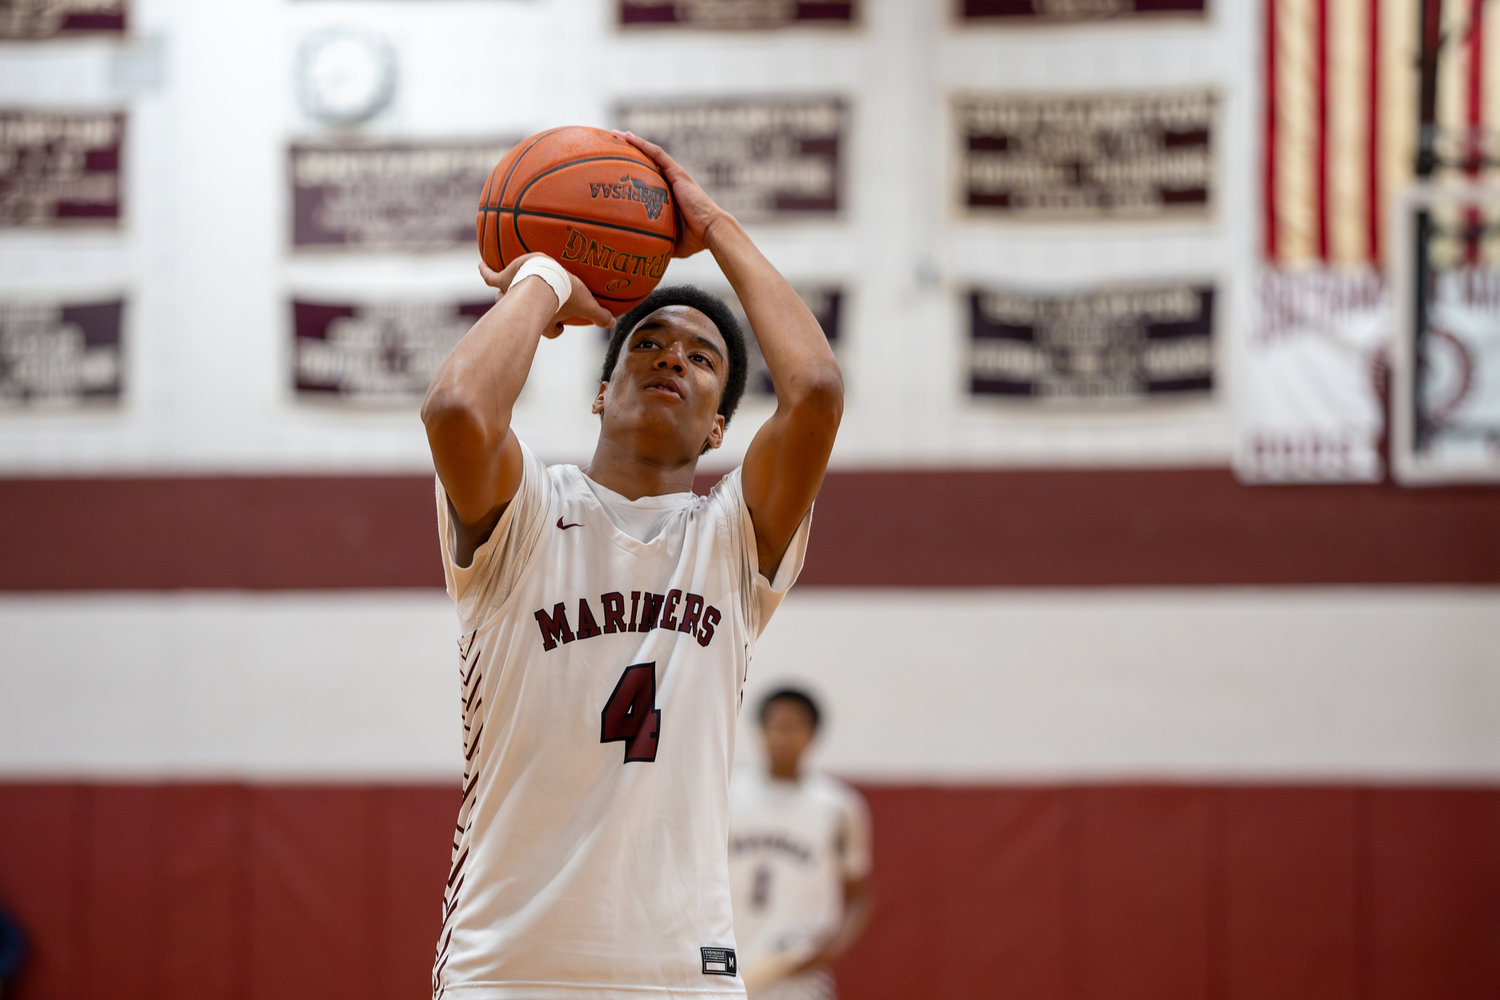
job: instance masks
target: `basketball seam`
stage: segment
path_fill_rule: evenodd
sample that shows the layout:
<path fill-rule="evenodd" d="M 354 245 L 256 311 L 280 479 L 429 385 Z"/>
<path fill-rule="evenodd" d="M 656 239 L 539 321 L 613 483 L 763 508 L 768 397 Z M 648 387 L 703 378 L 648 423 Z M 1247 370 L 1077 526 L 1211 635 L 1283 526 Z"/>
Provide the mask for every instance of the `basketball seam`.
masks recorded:
<path fill-rule="evenodd" d="M 517 195 L 516 204 L 519 205 L 530 187 L 545 177 L 557 171 L 581 164 L 595 162 L 623 162 L 646 167 L 661 176 L 655 166 L 638 159 L 622 156 L 610 155 L 571 160 L 565 163 L 559 164 L 540 173 L 530 179 Z M 667 188 L 670 195 L 670 184 Z M 503 196 L 500 203 L 503 205 Z"/>
<path fill-rule="evenodd" d="M 505 192 L 508 187 L 509 181 L 522 160 L 542 139 L 555 132 L 560 131 L 564 127 L 559 127 L 542 132 L 534 137 L 530 144 L 518 155 L 508 171 L 500 189 L 496 196 L 496 208 L 503 204 Z M 504 258 L 501 242 L 500 221 L 497 215 L 495 220 L 496 224 L 495 243 L 497 256 L 500 260 L 503 268 L 507 263 Z M 520 237 L 519 227 L 515 226 L 516 235 L 523 248 L 523 252 L 530 252 L 525 243 Z M 485 212 L 491 211 L 486 198 Z"/>
<path fill-rule="evenodd" d="M 487 249 L 489 230 L 491 219 L 487 214 L 481 214 L 484 221 L 484 227 L 480 233 L 481 260 L 484 257 L 483 249 Z M 492 171 L 486 180 L 481 200 L 481 213 L 488 205 L 491 192 L 493 188 L 494 172 Z M 494 219 L 497 231 L 494 239 L 495 259 L 504 267 L 503 255 L 500 250 L 498 234 L 498 219 Z"/>
<path fill-rule="evenodd" d="M 560 131 L 562 127 L 558 127 L 544 132 L 534 137 L 532 141 L 517 157 L 508 171 L 497 196 L 497 206 L 503 203 L 504 195 L 511 177 L 522 160 L 532 148 L 544 138 L 556 131 Z"/>
<path fill-rule="evenodd" d="M 659 240 L 674 246 L 676 241 L 661 234 L 612 223 L 554 213 L 520 209 L 486 208 L 484 212 L 494 212 L 498 214 L 509 214 L 513 217 L 523 215 L 574 222 L 636 234 Z M 517 236 L 520 240 L 520 231 L 517 225 Z"/>

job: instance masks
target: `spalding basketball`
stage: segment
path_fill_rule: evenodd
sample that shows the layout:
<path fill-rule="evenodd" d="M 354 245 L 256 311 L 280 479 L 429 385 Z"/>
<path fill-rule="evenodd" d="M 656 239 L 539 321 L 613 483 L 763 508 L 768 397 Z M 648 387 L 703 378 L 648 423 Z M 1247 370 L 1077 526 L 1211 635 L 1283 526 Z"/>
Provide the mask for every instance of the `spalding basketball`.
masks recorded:
<path fill-rule="evenodd" d="M 618 317 L 645 298 L 658 284 L 672 255 L 676 237 L 676 216 L 669 186 L 650 159 L 624 139 L 607 131 L 586 127 L 563 127 L 539 133 L 516 145 L 491 172 L 482 192 L 475 225 L 481 255 L 488 266 L 499 271 L 519 255 L 538 251 L 548 254 L 581 280 L 601 305 Z"/>

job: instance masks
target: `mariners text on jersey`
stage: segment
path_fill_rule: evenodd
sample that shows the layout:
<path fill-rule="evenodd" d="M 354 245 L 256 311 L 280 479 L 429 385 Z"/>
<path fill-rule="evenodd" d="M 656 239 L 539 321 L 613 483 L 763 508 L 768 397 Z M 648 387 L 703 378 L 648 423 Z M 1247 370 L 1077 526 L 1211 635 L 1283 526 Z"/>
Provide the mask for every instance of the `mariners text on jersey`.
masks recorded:
<path fill-rule="evenodd" d="M 605 634 L 663 629 L 685 633 L 697 639 L 699 645 L 707 648 L 714 635 L 714 628 L 723 618 L 718 608 L 706 604 L 702 596 L 673 589 L 664 594 L 631 590 L 629 619 L 625 618 L 625 597 L 619 590 L 601 594 L 598 599 L 604 623 L 601 629 L 586 596 L 577 600 L 577 631 L 571 629 L 567 613 L 568 602 L 557 602 L 550 612 L 540 608 L 534 612 L 545 651 L 555 649 L 560 642 L 564 644 Z"/>

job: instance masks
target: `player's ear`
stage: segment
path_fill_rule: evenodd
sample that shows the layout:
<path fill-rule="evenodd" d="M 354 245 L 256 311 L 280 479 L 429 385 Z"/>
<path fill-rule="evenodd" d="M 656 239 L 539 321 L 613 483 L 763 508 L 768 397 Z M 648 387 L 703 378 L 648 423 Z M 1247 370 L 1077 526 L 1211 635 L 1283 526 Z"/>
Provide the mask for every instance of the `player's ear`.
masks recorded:
<path fill-rule="evenodd" d="M 604 406 L 605 396 L 608 386 L 608 382 L 602 382 L 597 395 L 591 407 L 591 412 L 596 415 L 601 414 Z"/>
<path fill-rule="evenodd" d="M 717 449 L 722 446 L 725 424 L 725 416 L 716 412 L 713 425 L 710 430 L 704 451 Z"/>

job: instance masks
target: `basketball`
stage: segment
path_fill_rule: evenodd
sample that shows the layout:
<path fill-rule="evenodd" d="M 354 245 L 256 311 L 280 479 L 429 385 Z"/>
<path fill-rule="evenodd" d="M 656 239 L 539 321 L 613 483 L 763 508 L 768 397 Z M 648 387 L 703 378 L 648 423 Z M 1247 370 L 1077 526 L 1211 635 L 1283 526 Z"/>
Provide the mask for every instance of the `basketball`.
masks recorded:
<path fill-rule="evenodd" d="M 618 317 L 640 302 L 657 286 L 671 257 L 676 239 L 676 217 L 669 186 L 650 159 L 621 137 L 601 129 L 574 126 L 547 130 L 520 142 L 494 167 L 483 188 L 475 222 L 480 253 L 487 266 L 499 271 L 518 256 L 532 252 L 545 252 L 581 280 L 602 306 Z"/>

